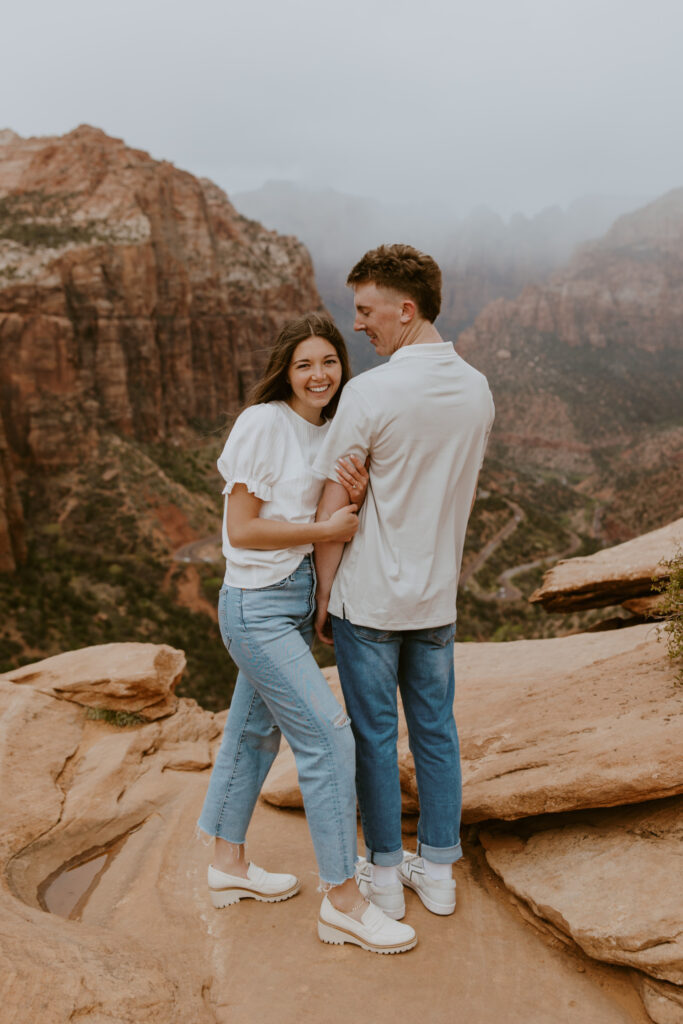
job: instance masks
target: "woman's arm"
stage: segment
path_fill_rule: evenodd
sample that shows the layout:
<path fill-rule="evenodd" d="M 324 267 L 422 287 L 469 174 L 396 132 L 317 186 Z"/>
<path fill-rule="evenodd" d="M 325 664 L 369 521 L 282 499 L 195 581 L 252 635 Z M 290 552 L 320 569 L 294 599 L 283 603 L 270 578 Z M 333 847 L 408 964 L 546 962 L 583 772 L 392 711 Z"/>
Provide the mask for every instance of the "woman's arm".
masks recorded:
<path fill-rule="evenodd" d="M 357 505 L 345 505 L 324 522 L 314 522 L 303 524 L 260 518 L 259 513 L 263 502 L 248 491 L 246 485 L 239 483 L 234 485 L 229 497 L 227 515 L 227 528 L 230 544 L 236 548 L 248 548 L 260 550 L 276 550 L 310 543 L 336 541 L 341 542 L 350 541 L 358 528 Z"/>

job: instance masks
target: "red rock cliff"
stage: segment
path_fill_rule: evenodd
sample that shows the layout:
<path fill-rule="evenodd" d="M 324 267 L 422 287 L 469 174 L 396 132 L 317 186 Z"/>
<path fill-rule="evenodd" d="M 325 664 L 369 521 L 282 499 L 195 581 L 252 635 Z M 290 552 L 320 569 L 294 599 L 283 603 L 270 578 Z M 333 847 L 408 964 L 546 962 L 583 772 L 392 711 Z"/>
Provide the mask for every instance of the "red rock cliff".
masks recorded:
<path fill-rule="evenodd" d="M 47 471 L 75 463 L 92 444 L 102 425 L 147 440 L 161 440 L 195 422 L 214 423 L 239 406 L 277 329 L 287 317 L 321 306 L 308 253 L 296 239 L 277 235 L 238 215 L 221 189 L 85 125 L 63 137 L 23 139 L 7 131 L 0 136 L 0 342 L 1 408 L 10 447 L 27 465 Z"/>
<path fill-rule="evenodd" d="M 644 429 L 663 429 L 681 419 L 683 362 L 683 189 L 676 190 L 642 209 L 619 219 L 601 241 L 587 246 L 545 285 L 527 287 L 515 301 L 498 300 L 487 307 L 458 340 L 458 351 L 488 376 L 497 404 L 495 436 L 508 443 L 521 461 L 560 462 L 568 468 L 591 469 L 597 448 L 609 448 L 640 436 Z"/>
<path fill-rule="evenodd" d="M 13 472 L 50 473 L 74 466 L 94 449 L 100 431 L 112 430 L 150 442 L 179 437 L 194 425 L 217 424 L 240 406 L 280 325 L 289 317 L 321 306 L 308 253 L 295 238 L 280 236 L 239 215 L 219 187 L 133 149 L 94 128 L 83 126 L 63 137 L 23 139 L 11 131 L 0 132 L 0 571 L 12 569 L 23 550 L 21 510 Z"/>

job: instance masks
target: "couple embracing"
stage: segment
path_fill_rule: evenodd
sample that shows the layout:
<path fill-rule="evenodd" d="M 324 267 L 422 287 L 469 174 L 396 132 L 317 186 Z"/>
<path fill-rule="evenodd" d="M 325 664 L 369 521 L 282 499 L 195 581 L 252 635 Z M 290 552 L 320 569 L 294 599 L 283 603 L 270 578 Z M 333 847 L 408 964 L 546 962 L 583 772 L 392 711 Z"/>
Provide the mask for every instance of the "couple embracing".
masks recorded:
<path fill-rule="evenodd" d="M 429 911 L 447 916 L 456 908 L 452 864 L 460 858 L 461 773 L 457 732 L 453 714 L 456 593 L 466 527 L 493 416 L 493 404 L 485 378 L 462 360 L 434 327 L 441 300 L 441 272 L 432 258 L 407 245 L 390 245 L 368 252 L 349 274 L 356 310 L 355 330 L 362 331 L 387 362 L 351 380 L 343 338 L 329 317 L 312 314 L 286 324 L 278 337 L 263 376 L 232 431 L 217 465 L 225 481 L 223 541 L 227 575 L 218 600 L 221 635 L 240 672 L 198 827 L 216 840 L 208 881 L 213 906 L 224 907 L 246 897 L 273 903 L 296 895 L 301 884 L 295 875 L 267 872 L 245 859 L 246 833 L 258 795 L 284 734 L 293 750 L 323 891 L 317 933 L 325 943 L 352 943 L 379 954 L 411 950 L 418 938 L 405 916 L 404 885 L 414 890 Z M 420 802 L 416 852 L 403 851 L 397 746 L 399 689 L 406 718 Z M 334 647 L 347 712 L 338 705 L 310 651 L 314 633 Z M 357 858 L 356 800 L 360 809 L 366 858 Z"/>

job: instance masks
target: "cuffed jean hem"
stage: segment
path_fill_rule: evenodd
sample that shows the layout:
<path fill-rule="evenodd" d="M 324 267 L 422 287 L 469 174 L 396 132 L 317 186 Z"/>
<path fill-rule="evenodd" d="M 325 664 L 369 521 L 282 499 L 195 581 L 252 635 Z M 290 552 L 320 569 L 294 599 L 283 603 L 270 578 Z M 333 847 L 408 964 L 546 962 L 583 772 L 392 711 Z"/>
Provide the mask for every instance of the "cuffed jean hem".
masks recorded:
<path fill-rule="evenodd" d="M 368 862 L 380 866 L 387 867 L 396 866 L 402 863 L 403 859 L 403 851 L 400 847 L 397 852 L 374 852 L 366 847 L 365 857 Z"/>
<path fill-rule="evenodd" d="M 463 855 L 461 844 L 459 841 L 455 846 L 447 847 L 433 847 L 423 843 L 418 840 L 417 845 L 417 855 L 425 858 L 435 864 L 452 864 L 459 860 Z"/>

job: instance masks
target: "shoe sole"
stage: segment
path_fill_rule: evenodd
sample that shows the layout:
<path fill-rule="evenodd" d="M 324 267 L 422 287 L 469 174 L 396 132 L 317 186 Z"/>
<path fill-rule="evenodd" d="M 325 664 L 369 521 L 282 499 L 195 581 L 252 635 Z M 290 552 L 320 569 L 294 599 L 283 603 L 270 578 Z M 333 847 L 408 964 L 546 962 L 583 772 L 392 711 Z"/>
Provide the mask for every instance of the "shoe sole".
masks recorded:
<path fill-rule="evenodd" d="M 337 926 L 333 926 L 319 919 L 318 926 L 318 936 L 322 942 L 330 944 L 341 945 L 345 943 L 354 944 L 367 951 L 382 954 L 394 954 L 409 951 L 417 945 L 417 935 L 409 943 L 401 943 L 388 946 L 381 946 L 372 944 L 361 939 L 358 935 Z"/>
<path fill-rule="evenodd" d="M 446 905 L 438 903 L 425 896 L 416 884 L 406 877 L 401 878 L 403 885 L 408 887 L 416 893 L 423 904 L 429 911 L 437 915 L 444 916 L 448 916 L 454 913 L 456 905 L 455 901 L 451 904 Z"/>
<path fill-rule="evenodd" d="M 219 890 L 212 889 L 208 890 L 213 908 L 221 909 L 239 902 L 241 899 L 250 898 L 261 902 L 274 903 L 286 900 L 297 894 L 300 889 L 300 882 L 285 892 L 270 894 L 265 894 L 245 888 L 236 887 Z"/>

